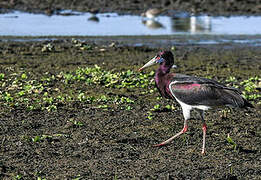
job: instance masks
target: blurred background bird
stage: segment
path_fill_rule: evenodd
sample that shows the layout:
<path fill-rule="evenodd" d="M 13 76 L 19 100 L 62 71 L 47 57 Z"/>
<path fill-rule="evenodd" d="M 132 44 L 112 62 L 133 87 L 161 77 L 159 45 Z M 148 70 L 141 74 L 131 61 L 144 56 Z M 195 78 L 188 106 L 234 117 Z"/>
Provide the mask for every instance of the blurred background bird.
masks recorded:
<path fill-rule="evenodd" d="M 167 10 L 165 9 L 151 8 L 153 9 L 149 9 L 145 12 L 141 14 L 141 16 L 151 19 L 153 19 L 160 15 L 161 14 Z"/>

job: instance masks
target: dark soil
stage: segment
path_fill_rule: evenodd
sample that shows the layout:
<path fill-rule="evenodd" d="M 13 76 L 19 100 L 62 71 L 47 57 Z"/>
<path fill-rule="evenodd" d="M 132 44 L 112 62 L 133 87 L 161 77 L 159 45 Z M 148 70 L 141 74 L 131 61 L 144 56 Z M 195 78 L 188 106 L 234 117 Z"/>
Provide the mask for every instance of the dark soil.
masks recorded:
<path fill-rule="evenodd" d="M 120 1 L 118 0 L 97 0 L 93 1 L 87 0 L 54 0 L 46 1 L 24 0 L 6 0 L 0 2 L 0 8 L 3 13 L 11 9 L 40 13 L 45 13 L 50 15 L 64 9 L 70 9 L 80 11 L 97 11 L 101 13 L 108 12 L 128 13 L 133 14 L 139 14 L 150 8 L 163 8 L 167 10 L 166 14 L 170 13 L 173 14 L 172 10 L 184 11 L 192 13 L 206 13 L 210 15 L 242 15 L 240 14 L 249 15 L 261 15 L 261 0 L 250 0 L 246 1 L 240 0 L 218 0 L 220 1 L 212 0 L 191 0 L 187 1 L 175 0 L 162 0 L 164 1 L 148 0 L 143 1 L 137 0 Z"/>
<path fill-rule="evenodd" d="M 180 107 L 176 102 L 163 99 L 156 99 L 160 95 L 156 91 L 143 95 L 140 88 L 129 92 L 124 89 L 108 88 L 102 85 L 92 86 L 85 86 L 72 88 L 72 94 L 80 88 L 89 93 L 96 94 L 114 94 L 120 96 L 131 97 L 134 101 L 132 110 L 123 109 L 119 106 L 113 105 L 107 109 L 98 109 L 96 104 L 77 101 L 71 101 L 57 107 L 57 111 L 49 111 L 40 109 L 31 111 L 22 106 L 7 106 L 0 99 L 0 179 L 35 179 L 39 177 L 50 179 L 71 179 L 75 178 L 84 179 L 261 179 L 261 131 L 260 127 L 261 117 L 260 106 L 250 110 L 235 110 L 224 115 L 224 111 L 216 110 L 207 112 L 206 117 L 208 128 L 206 143 L 207 155 L 201 156 L 202 135 L 201 124 L 195 112 L 189 123 L 189 131 L 167 146 L 159 148 L 152 146 L 166 139 L 182 129 L 183 125 L 183 118 Z M 68 41 L 59 40 L 52 42 L 55 50 L 42 52 L 42 47 L 49 42 L 0 42 L 0 73 L 15 75 L 21 71 L 29 73 L 30 78 L 40 79 L 48 72 L 53 75 L 74 70 L 80 67 L 92 67 L 97 63 L 103 70 L 113 70 L 119 72 L 130 69 L 135 71 L 140 67 L 159 50 L 145 47 L 120 47 L 98 46 L 91 43 L 92 49 L 83 50 Z M 260 74 L 261 66 L 261 52 L 260 47 L 242 47 L 214 45 L 206 46 L 178 46 L 175 50 L 177 68 L 172 71 L 214 78 L 224 83 L 228 77 L 233 76 L 240 81 Z M 173 103 L 174 109 L 170 110 L 162 109 L 152 112 L 153 118 L 148 120 L 147 113 L 157 104 L 164 105 Z M 237 146 L 234 146 L 227 141 L 228 133 Z M 57 80 L 56 84 L 65 89 L 67 85 Z M 32 138 L 45 135 L 49 137 L 33 141 Z M 257 99 L 250 102 L 256 105 L 261 99 Z M 71 120 L 83 123 L 81 125 L 74 124 Z M 3 83 L 0 89 L 1 94 L 4 94 Z"/>

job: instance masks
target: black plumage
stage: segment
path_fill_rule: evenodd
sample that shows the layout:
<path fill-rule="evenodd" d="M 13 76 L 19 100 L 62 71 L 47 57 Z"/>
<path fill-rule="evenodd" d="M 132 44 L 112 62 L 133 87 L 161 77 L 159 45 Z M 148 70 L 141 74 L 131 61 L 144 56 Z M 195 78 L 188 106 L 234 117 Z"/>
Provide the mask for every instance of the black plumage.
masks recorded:
<path fill-rule="evenodd" d="M 242 108 L 249 107 L 253 107 L 253 105 L 249 103 L 240 95 L 240 91 L 237 89 L 232 87 L 228 87 L 216 81 L 204 78 L 201 78 L 179 74 L 175 74 L 171 82 L 175 82 L 171 87 L 175 97 L 186 104 L 191 105 L 204 105 L 212 107 L 221 106 L 229 106 Z M 190 85 L 197 85 L 192 88 L 185 88 Z"/>

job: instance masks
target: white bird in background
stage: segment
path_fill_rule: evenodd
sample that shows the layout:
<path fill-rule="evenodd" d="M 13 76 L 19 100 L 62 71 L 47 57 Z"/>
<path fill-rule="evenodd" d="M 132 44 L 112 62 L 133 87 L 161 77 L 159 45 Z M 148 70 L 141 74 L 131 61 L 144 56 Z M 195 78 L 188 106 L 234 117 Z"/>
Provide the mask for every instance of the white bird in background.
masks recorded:
<path fill-rule="evenodd" d="M 150 19 L 154 19 L 155 18 L 165 11 L 167 11 L 165 9 L 151 8 L 153 9 L 149 9 L 145 12 L 141 14 L 141 16 L 146 17 Z"/>

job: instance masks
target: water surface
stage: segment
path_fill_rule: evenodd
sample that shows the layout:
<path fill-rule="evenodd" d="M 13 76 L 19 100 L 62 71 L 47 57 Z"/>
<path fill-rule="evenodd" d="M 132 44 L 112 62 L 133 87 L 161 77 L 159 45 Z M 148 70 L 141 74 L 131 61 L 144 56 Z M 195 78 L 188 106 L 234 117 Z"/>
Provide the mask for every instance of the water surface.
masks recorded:
<path fill-rule="evenodd" d="M 200 34 L 215 35 L 261 35 L 261 16 L 254 16 L 248 17 L 244 16 L 228 17 L 213 17 L 205 15 L 199 16 L 192 16 L 188 14 L 181 16 L 170 17 L 166 16 L 160 16 L 153 20 L 131 15 L 119 15 L 115 13 L 110 13 L 93 15 L 89 13 L 81 13 L 75 12 L 74 15 L 67 16 L 61 15 L 55 15 L 49 16 L 41 14 L 34 14 L 16 11 L 12 13 L 4 14 L 0 14 L 0 36 L 120 36 L 125 35 L 129 36 L 152 35 L 196 35 Z"/>

